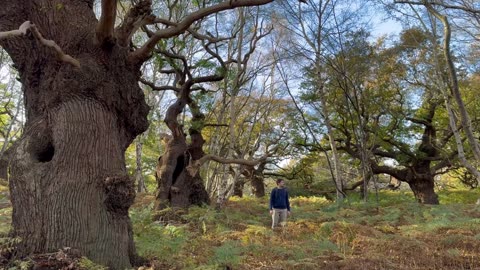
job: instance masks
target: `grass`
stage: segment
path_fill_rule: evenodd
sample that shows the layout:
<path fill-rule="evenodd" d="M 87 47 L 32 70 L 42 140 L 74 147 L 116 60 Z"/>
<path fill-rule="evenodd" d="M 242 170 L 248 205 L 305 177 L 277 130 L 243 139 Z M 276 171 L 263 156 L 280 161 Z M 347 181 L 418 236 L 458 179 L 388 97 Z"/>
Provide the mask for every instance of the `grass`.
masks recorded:
<path fill-rule="evenodd" d="M 442 204 L 435 206 L 420 205 L 414 201 L 410 193 L 394 192 L 381 192 L 377 201 L 373 195 L 366 204 L 354 194 L 340 204 L 331 202 L 321 197 L 301 197 L 291 198 L 292 212 L 287 228 L 279 231 L 271 231 L 266 199 L 242 198 L 232 198 L 223 210 L 217 211 L 212 208 L 193 207 L 188 212 L 180 214 L 182 222 L 175 225 L 168 225 L 142 221 L 137 217 L 152 215 L 151 208 L 139 205 L 131 210 L 138 251 L 143 255 L 156 262 L 157 269 L 480 269 L 480 207 L 474 204 L 480 196 L 479 191 L 440 191 L 439 195 Z M 150 201 L 144 197 L 138 199 L 146 202 Z M 172 234 L 172 226 L 179 229 Z"/>

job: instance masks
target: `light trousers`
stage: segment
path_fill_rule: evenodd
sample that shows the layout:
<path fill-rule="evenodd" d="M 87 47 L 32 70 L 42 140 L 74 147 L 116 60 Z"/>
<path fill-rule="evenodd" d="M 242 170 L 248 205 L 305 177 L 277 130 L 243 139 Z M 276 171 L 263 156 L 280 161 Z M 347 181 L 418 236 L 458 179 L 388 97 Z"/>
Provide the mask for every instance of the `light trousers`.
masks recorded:
<path fill-rule="evenodd" d="M 286 226 L 287 218 L 287 213 L 288 215 L 287 209 L 273 209 L 272 220 L 272 229 L 280 225 L 281 226 L 283 227 Z"/>

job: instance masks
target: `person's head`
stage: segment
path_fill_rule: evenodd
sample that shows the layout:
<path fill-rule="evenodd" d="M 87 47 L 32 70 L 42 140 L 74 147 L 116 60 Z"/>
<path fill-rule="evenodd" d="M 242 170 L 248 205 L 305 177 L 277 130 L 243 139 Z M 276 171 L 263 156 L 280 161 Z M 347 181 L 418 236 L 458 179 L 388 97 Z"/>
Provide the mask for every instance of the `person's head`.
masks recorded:
<path fill-rule="evenodd" d="M 280 187 L 284 187 L 285 183 L 283 179 L 278 178 L 276 181 L 277 186 Z"/>

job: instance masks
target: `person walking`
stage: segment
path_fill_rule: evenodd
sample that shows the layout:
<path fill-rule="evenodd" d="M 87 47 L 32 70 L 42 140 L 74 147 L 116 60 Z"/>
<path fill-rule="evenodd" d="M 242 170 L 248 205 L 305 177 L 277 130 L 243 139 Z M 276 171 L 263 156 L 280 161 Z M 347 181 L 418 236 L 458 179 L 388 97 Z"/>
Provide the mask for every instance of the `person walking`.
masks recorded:
<path fill-rule="evenodd" d="M 286 226 L 287 216 L 290 215 L 290 208 L 288 191 L 285 187 L 285 183 L 283 179 L 277 179 L 276 181 L 277 187 L 274 188 L 271 193 L 269 206 L 270 212 L 272 216 L 272 230 L 279 225 L 283 227 Z"/>

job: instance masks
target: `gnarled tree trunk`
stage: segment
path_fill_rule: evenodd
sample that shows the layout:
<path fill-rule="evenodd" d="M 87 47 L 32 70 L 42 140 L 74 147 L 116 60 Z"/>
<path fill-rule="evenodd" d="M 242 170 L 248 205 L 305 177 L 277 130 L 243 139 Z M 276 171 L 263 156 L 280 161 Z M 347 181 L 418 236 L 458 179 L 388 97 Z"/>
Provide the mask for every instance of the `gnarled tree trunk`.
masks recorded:
<path fill-rule="evenodd" d="M 420 143 L 417 149 L 418 154 L 410 156 L 411 162 L 406 168 L 397 169 L 386 166 L 380 166 L 373 162 L 370 163 L 373 174 L 386 173 L 394 177 L 398 180 L 403 182 L 407 182 L 411 188 L 416 198 L 420 203 L 427 204 L 439 204 L 438 197 L 434 189 L 434 177 L 437 169 L 445 167 L 448 163 L 445 157 L 440 156 L 438 151 L 439 147 L 436 144 L 437 138 L 436 129 L 433 124 L 433 119 L 435 114 L 435 110 L 439 103 L 431 102 L 428 109 L 428 113 L 423 119 L 409 118 L 410 121 L 424 126 L 424 132 Z M 437 165 L 432 167 L 432 161 L 439 161 Z"/>
<path fill-rule="evenodd" d="M 156 171 L 157 186 L 157 192 L 155 208 L 159 210 L 169 207 L 179 207 L 184 208 L 194 204 L 200 205 L 204 203 L 208 203 L 209 199 L 202 180 L 198 171 L 193 176 L 187 171 L 187 167 L 191 161 L 200 159 L 204 154 L 202 148 L 204 141 L 200 130 L 190 129 L 189 132 L 192 140 L 189 146 L 186 142 L 186 135 L 183 131 L 183 126 L 178 123 L 177 118 L 189 102 L 193 117 L 192 122 L 202 121 L 203 116 L 193 102 L 189 99 L 188 87 L 184 87 L 176 102 L 169 107 L 166 114 L 165 121 L 172 133 L 171 138 L 168 138 L 164 155 L 160 157 L 158 163 Z"/>
<path fill-rule="evenodd" d="M 412 190 L 414 194 L 416 199 L 421 203 L 426 204 L 439 204 L 438 195 L 435 193 L 434 188 L 434 184 L 433 177 L 421 177 L 423 178 L 418 178 L 414 181 L 409 182 L 410 187 Z"/>
<path fill-rule="evenodd" d="M 133 180 L 128 177 L 125 165 L 124 154 L 127 147 L 137 135 L 147 129 L 148 107 L 145 103 L 142 90 L 138 87 L 139 68 L 127 61 L 129 48 L 110 43 L 100 45 L 95 38 L 96 19 L 92 9 L 92 1 L 68 1 L 39 0 L 35 1 L 3 1 L 0 17 L 10 17 L 10 21 L 1 20 L 0 31 L 15 29 L 26 20 L 32 21 L 45 38 L 52 39 L 68 54 L 76 58 L 81 63 L 79 67 L 60 60 L 54 51 L 27 32 L 27 36 L 1 40 L 1 44 L 9 53 L 19 72 L 23 88 L 27 119 L 23 136 L 11 151 L 10 187 L 13 209 L 13 234 L 22 239 L 19 251 L 21 255 L 50 252 L 66 247 L 78 249 L 86 256 L 113 269 L 124 269 L 130 267 L 135 253 L 128 210 L 135 197 Z"/>
<path fill-rule="evenodd" d="M 252 188 L 252 193 L 253 193 L 255 197 L 260 198 L 265 196 L 265 187 L 263 179 L 264 178 L 260 176 L 255 174 L 252 178 L 251 182 Z"/>

